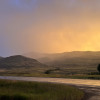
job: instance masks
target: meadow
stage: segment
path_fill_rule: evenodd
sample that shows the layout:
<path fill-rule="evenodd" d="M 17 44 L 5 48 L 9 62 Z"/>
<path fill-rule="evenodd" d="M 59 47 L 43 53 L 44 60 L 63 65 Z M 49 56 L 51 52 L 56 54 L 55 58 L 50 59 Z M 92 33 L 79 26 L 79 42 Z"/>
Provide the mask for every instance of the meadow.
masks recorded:
<path fill-rule="evenodd" d="M 97 68 L 93 68 L 87 67 L 87 70 L 86 67 L 75 67 L 77 68 L 69 67 L 70 68 L 66 67 L 57 67 L 59 68 L 55 67 L 34 67 L 32 68 L 16 68 L 8 69 L 0 70 L 0 76 L 20 76 L 35 77 L 46 77 L 61 78 L 66 78 L 81 79 L 91 79 L 96 80 L 94 79 L 99 80 L 100 80 L 100 73 L 98 73 Z"/>
<path fill-rule="evenodd" d="M 0 80 L 0 100 L 83 100 L 84 94 L 84 92 L 80 90 L 75 87 L 70 86 L 62 84 L 56 84 L 44 83 L 32 82 L 16 81 L 4 80 Z"/>
<path fill-rule="evenodd" d="M 12 71 L 9 72 L 5 71 L 7 72 L 2 72 L 4 73 L 0 72 L 0 76 L 20 76 L 18 77 L 22 76 L 25 77 L 23 76 L 28 77 L 45 77 L 58 78 L 65 78 L 78 79 L 89 79 L 96 80 L 100 80 L 100 75 L 98 72 L 90 73 L 92 72 L 81 74 L 75 73 L 77 74 L 72 74 L 58 73 L 51 73 L 45 72 L 47 73 L 43 72 L 35 72 L 37 71 L 29 72 L 31 71 L 27 72 L 17 72 L 19 71 L 13 72 L 14 71 L 10 72 Z"/>

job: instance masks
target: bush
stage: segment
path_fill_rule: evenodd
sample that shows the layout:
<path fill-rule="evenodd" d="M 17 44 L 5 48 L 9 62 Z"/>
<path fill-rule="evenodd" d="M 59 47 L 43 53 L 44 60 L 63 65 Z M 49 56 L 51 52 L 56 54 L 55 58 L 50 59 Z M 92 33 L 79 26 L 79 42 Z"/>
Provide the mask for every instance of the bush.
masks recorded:
<path fill-rule="evenodd" d="M 100 63 L 97 68 L 97 69 L 100 74 Z"/>
<path fill-rule="evenodd" d="M 50 74 L 52 70 L 48 70 L 44 72 L 46 73 L 44 74 Z"/>

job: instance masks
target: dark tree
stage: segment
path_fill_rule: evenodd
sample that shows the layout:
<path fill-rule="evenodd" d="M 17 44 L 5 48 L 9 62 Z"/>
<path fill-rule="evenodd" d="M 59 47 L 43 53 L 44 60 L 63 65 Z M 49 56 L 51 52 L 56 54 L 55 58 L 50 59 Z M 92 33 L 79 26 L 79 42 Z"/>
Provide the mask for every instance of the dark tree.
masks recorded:
<path fill-rule="evenodd" d="M 100 63 L 97 68 L 97 69 L 100 74 Z"/>
<path fill-rule="evenodd" d="M 50 74 L 51 70 L 47 70 L 46 72 L 45 70 L 45 74 Z"/>

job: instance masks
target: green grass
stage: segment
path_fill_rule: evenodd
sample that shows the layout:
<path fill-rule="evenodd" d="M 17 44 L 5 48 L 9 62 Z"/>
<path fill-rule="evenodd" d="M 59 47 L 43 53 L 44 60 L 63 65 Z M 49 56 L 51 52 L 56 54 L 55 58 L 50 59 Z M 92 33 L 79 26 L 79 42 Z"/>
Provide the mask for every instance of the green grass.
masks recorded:
<path fill-rule="evenodd" d="M 65 85 L 63 84 L 54 84 L 46 83 L 30 82 L 14 81 L 4 80 L 0 80 L 0 100 L 82 100 L 82 99 L 84 96 L 84 92 L 83 92 L 80 90 L 74 87 Z"/>

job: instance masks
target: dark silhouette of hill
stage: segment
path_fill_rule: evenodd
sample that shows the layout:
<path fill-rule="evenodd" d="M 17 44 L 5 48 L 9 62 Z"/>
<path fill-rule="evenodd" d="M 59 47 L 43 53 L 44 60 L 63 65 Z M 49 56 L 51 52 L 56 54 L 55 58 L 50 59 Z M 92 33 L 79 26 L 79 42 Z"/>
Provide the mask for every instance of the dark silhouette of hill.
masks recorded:
<path fill-rule="evenodd" d="M 0 68 L 8 68 L 6 69 L 15 68 L 20 68 L 25 67 L 23 68 L 36 67 L 42 67 L 47 66 L 43 64 L 34 59 L 26 57 L 19 55 L 15 55 L 17 56 L 12 56 L 4 58 L 0 60 Z"/>
<path fill-rule="evenodd" d="M 0 56 L 0 60 L 4 58 Z"/>

